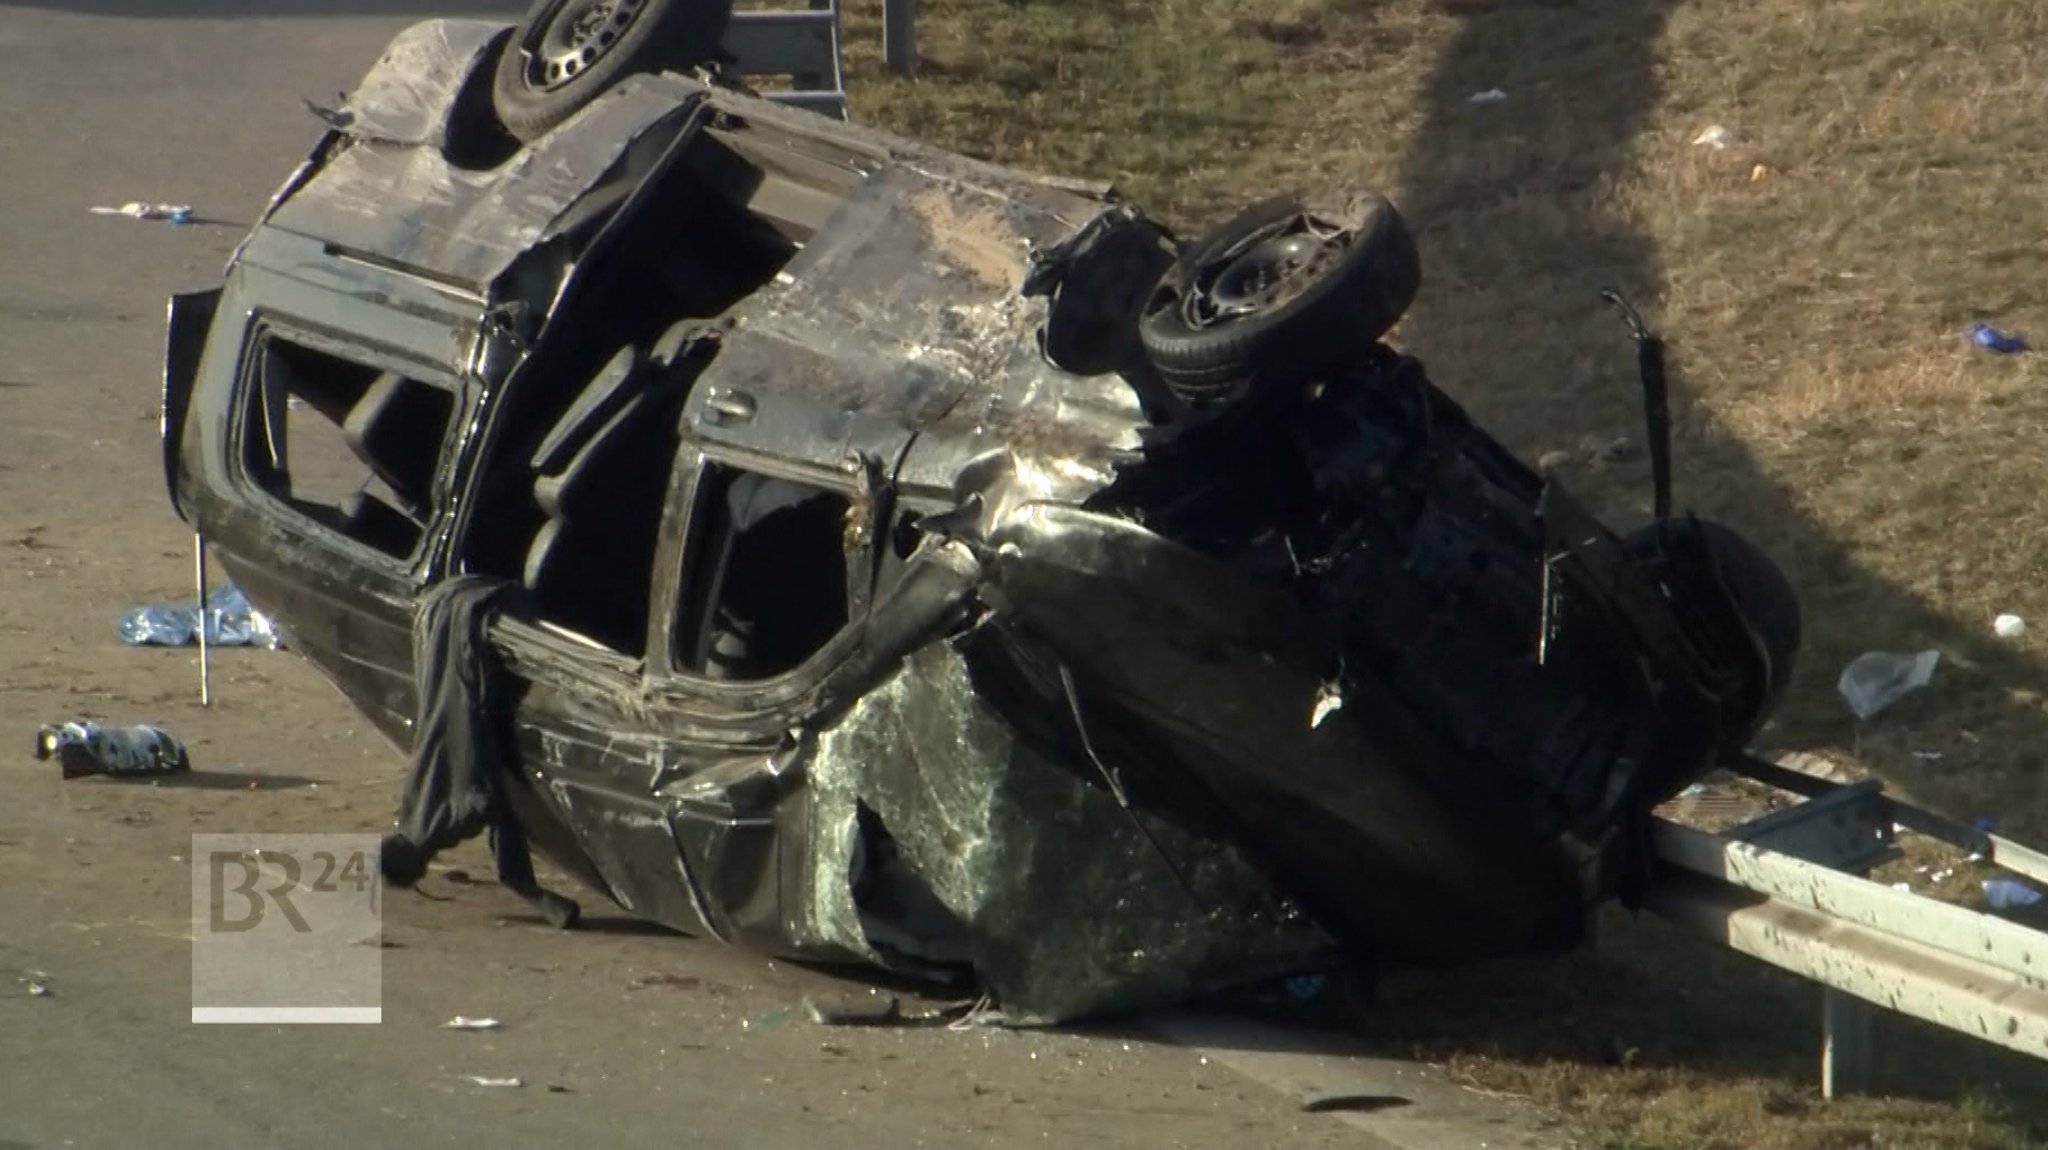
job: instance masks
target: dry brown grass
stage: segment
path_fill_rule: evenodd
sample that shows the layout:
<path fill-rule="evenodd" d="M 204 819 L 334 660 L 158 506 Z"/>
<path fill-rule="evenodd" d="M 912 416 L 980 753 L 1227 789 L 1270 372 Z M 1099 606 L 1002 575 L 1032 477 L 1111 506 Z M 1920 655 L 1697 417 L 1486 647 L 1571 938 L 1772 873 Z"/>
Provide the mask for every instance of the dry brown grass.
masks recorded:
<path fill-rule="evenodd" d="M 892 78 L 879 65 L 879 0 L 851 0 L 853 94 L 857 117 L 1009 163 L 1108 179 L 1186 229 L 1267 190 L 1367 183 L 1391 192 L 1420 233 L 1428 280 L 1397 338 L 1510 444 L 1526 454 L 1638 430 L 1630 348 L 1596 289 L 1624 287 L 1671 339 L 1679 403 L 1679 503 L 1736 525 L 1771 549 L 1802 589 L 1808 606 L 1808 654 L 1772 743 L 1855 756 L 1922 801 L 1964 816 L 1995 810 L 2020 835 L 2048 840 L 2048 695 L 2039 637 L 2048 624 L 2048 507 L 2042 497 L 2048 392 L 2039 355 L 2001 358 L 1970 347 L 1963 330 L 1980 317 L 2048 341 L 2048 179 L 2037 127 L 2048 104 L 2048 5 L 2030 0 L 1206 0 L 922 0 L 923 76 Z M 1480 998 L 1466 1027 L 1457 1010 L 1423 1012 L 1437 1037 L 1415 1039 L 1490 1087 L 1528 1092 L 1596 1121 L 1620 1146 L 2026 1146 L 2026 1124 L 1982 1093 L 1959 1092 L 1955 1067 L 2048 1094 L 2033 1069 L 1911 1035 L 1932 1057 L 1898 1063 L 1893 1088 L 1964 1102 L 1817 1106 L 1812 1095 L 1811 991 L 1644 925 L 1597 959 L 1454 982 L 1431 1002 Z M 1861 650 L 1942 650 L 1935 686 L 1859 726 L 1834 695 L 1834 677 Z M 1648 485 L 1640 463 L 1579 472 L 1574 483 L 1621 519 L 1644 513 Z M 1612 1023 L 1651 1054 L 1634 1068 L 1608 1068 L 1574 1044 Z M 2007 610 L 2037 623 L 2017 644 L 1993 639 L 1989 621 Z M 1691 143 L 1711 123 L 1737 135 L 1726 151 Z M 1535 1038 L 1504 1037 L 1502 1019 L 1533 1018 Z M 1468 96 L 1498 86 L 1506 101 L 1474 106 Z"/>

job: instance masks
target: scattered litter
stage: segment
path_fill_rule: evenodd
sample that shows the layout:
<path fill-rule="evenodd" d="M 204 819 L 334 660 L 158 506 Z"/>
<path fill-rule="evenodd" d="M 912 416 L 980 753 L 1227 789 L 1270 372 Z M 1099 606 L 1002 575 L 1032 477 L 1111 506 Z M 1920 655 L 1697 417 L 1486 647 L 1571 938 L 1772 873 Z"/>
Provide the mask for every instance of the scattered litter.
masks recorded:
<path fill-rule="evenodd" d="M 1901 881 L 1891 884 L 1891 889 L 1898 892 L 1905 893 L 1912 893 L 1913 888 L 1910 882 Z"/>
<path fill-rule="evenodd" d="M 52 997 L 54 993 L 51 984 L 51 977 L 46 971 L 32 970 L 16 981 L 26 983 L 28 994 L 32 997 Z"/>
<path fill-rule="evenodd" d="M 891 1025 L 903 1020 L 899 999 L 892 995 L 823 1002 L 807 997 L 802 1004 L 813 1023 L 836 1026 Z"/>
<path fill-rule="evenodd" d="M 1703 129 L 1692 141 L 1693 146 L 1703 146 L 1725 151 L 1735 140 L 1734 134 L 1724 126 L 1716 124 Z"/>
<path fill-rule="evenodd" d="M 1004 1015 L 991 996 L 948 1003 L 914 1014 L 904 1012 L 897 996 L 871 993 L 866 997 L 851 997 L 822 1001 L 809 997 L 803 999 L 803 1008 L 813 1023 L 831 1026 L 940 1026 L 962 1030 L 984 1025 L 1001 1024 Z"/>
<path fill-rule="evenodd" d="M 1696 782 L 1684 788 L 1680 793 L 1680 797 L 1695 797 L 1704 794 L 1707 790 L 1707 786 L 1703 783 Z"/>
<path fill-rule="evenodd" d="M 2016 638 L 2025 634 L 2026 626 L 2024 619 L 2017 615 L 2008 613 L 1998 615 L 1994 621 L 1994 631 L 1997 636 L 2003 638 Z"/>
<path fill-rule="evenodd" d="M 1943 759 L 1945 755 L 1941 752 L 1929 751 L 1916 751 L 1911 753 L 1914 758 L 1924 761 L 1939 761 Z"/>
<path fill-rule="evenodd" d="M 117 729 L 88 721 L 41 727 L 37 735 L 36 758 L 45 760 L 56 756 L 65 779 L 97 774 L 120 776 L 162 776 L 190 770 L 186 748 L 178 739 L 157 727 L 146 724 Z"/>
<path fill-rule="evenodd" d="M 145 203 L 131 201 L 117 207 L 96 206 L 90 209 L 95 214 L 124 216 L 140 220 L 162 220 L 180 226 L 192 223 L 193 209 L 188 205 L 160 203 Z"/>
<path fill-rule="evenodd" d="M 230 583 L 209 595 L 205 613 L 205 638 L 208 646 L 257 646 L 276 650 L 284 645 L 283 635 L 273 621 L 250 604 L 239 588 Z M 159 603 L 135 607 L 122 616 L 116 627 L 121 641 L 129 645 L 181 646 L 196 642 L 201 613 L 195 601 L 183 603 Z"/>
<path fill-rule="evenodd" d="M 1764 163 L 1757 163 L 1752 168 L 1749 179 L 1753 183 L 1760 182 L 1769 175 L 1770 170 Z"/>
<path fill-rule="evenodd" d="M 1476 93 L 1468 98 L 1468 102 L 1475 105 L 1481 105 L 1502 102 L 1508 98 L 1506 92 L 1499 88 L 1495 88 Z"/>
<path fill-rule="evenodd" d="M 516 1077 L 491 1077 L 476 1075 L 465 1075 L 464 1078 L 475 1085 L 487 1087 L 523 1087 L 524 1083 L 522 1078 Z"/>
<path fill-rule="evenodd" d="M 1925 687 L 1930 681 L 1939 660 L 1939 651 L 1929 650 L 1914 654 L 1868 652 L 1858 657 L 1849 664 L 1840 677 L 1838 689 L 1849 706 L 1859 719 L 1869 719 L 1911 691 Z"/>
<path fill-rule="evenodd" d="M 691 991 L 701 988 L 703 980 L 693 976 L 669 974 L 655 974 L 636 979 L 632 985 L 637 988 L 660 986 L 678 990 Z"/>
<path fill-rule="evenodd" d="M 443 1025 L 447 1029 L 469 1031 L 498 1030 L 503 1025 L 500 1021 L 493 1018 L 470 1018 L 458 1015 Z"/>
<path fill-rule="evenodd" d="M 787 1007 L 777 1007 L 756 1020 L 742 1019 L 740 1025 L 743 1030 L 753 1031 L 757 1029 L 763 1031 L 773 1029 L 788 1021 L 795 1014 L 795 1008 Z"/>
<path fill-rule="evenodd" d="M 1319 728 L 1328 717 L 1343 707 L 1344 700 L 1338 685 L 1333 682 L 1326 682 L 1319 686 L 1315 696 L 1310 725 L 1312 729 Z"/>
<path fill-rule="evenodd" d="M 1992 909 L 2002 910 L 2029 907 L 2041 902 L 2045 895 L 2027 884 L 2009 879 L 1997 878 L 1984 880 L 1983 889 L 1988 902 Z"/>
<path fill-rule="evenodd" d="M 1955 868 L 1951 867 L 1945 867 L 1932 872 L 1929 879 L 1936 884 L 1940 884 L 1945 882 L 1955 874 Z"/>
<path fill-rule="evenodd" d="M 1977 323 L 1970 330 L 1970 338 L 1979 346 L 1991 351 L 2003 354 L 2012 354 L 2026 350 L 2027 346 L 2024 340 L 2018 336 L 1998 329 L 1986 323 Z"/>
<path fill-rule="evenodd" d="M 1571 453 L 1561 450 L 1553 450 L 1543 454 L 1538 460 L 1538 470 L 1545 474 L 1552 474 L 1563 470 L 1574 461 L 1574 457 Z"/>

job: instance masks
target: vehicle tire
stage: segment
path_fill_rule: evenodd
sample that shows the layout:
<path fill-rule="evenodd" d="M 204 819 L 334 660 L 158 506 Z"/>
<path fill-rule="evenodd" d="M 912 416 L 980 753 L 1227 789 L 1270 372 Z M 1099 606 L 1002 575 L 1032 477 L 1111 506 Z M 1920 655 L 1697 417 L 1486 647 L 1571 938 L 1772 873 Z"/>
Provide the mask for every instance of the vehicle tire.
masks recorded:
<path fill-rule="evenodd" d="M 1322 208 L 1283 198 L 1254 206 L 1194 244 L 1160 281 L 1140 318 L 1139 333 L 1148 359 L 1170 389 L 1190 404 L 1207 405 L 1229 398 L 1254 380 L 1293 381 L 1333 367 L 1370 349 L 1399 319 L 1419 291 L 1422 271 L 1413 236 L 1391 202 L 1376 194 L 1359 191 L 1337 207 Z"/>
<path fill-rule="evenodd" d="M 497 58 L 492 97 L 500 122 L 521 142 L 532 142 L 561 124 L 616 82 L 633 73 L 687 67 L 711 60 L 719 51 L 728 21 L 730 4 L 705 0 L 536 0 Z"/>
<path fill-rule="evenodd" d="M 1798 594 L 1777 564 L 1741 534 L 1716 522 L 1694 519 L 1703 540 L 1714 556 L 1737 607 L 1761 640 L 1770 663 L 1770 675 L 1762 705 L 1766 713 L 1782 698 L 1788 688 L 1803 641 L 1802 610 Z M 1625 548 L 1641 555 L 1657 548 L 1657 525 L 1648 525 L 1629 536 Z M 1684 530 L 1684 523 L 1674 521 L 1669 529 Z"/>

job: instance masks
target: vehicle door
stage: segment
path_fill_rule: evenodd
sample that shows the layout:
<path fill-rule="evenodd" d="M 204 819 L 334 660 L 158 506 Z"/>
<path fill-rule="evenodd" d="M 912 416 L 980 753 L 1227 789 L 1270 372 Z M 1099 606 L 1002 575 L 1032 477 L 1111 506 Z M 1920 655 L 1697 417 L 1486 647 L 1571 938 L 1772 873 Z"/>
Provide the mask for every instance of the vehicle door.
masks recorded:
<path fill-rule="evenodd" d="M 773 950 L 782 941 L 785 901 L 800 891 L 809 830 L 796 796 L 803 786 L 803 742 L 796 734 L 813 720 L 820 686 L 860 650 L 875 584 L 878 558 L 875 523 L 886 522 L 888 499 L 876 469 L 857 462 L 837 468 L 754 455 L 728 446 L 686 443 L 680 462 L 678 514 L 662 567 L 667 598 L 658 609 L 667 626 L 650 640 L 650 705 L 666 729 L 679 733 L 678 754 L 654 780 L 709 931 L 727 940 Z"/>
<path fill-rule="evenodd" d="M 183 463 L 175 496 L 254 604 L 287 622 L 291 641 L 393 738 L 406 743 L 413 711 L 410 636 L 412 602 L 430 567 L 437 532 L 450 503 L 444 463 L 456 450 L 474 399 L 465 383 L 461 325 L 426 309 L 404 310 L 244 264 L 219 309 L 181 436 Z"/>

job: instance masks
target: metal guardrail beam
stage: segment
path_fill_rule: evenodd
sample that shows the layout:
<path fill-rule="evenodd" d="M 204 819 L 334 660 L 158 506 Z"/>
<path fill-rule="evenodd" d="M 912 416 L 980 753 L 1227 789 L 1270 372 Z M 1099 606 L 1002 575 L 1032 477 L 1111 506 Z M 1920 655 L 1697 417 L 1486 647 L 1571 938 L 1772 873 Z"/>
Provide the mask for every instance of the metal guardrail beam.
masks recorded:
<path fill-rule="evenodd" d="M 1657 818 L 1653 826 L 1653 849 L 1670 869 L 1645 899 L 1648 909 L 1744 953 L 1817 982 L 1826 989 L 1822 1083 L 1826 1097 L 1864 1088 L 1870 1064 L 1869 1007 L 1873 1004 L 2048 1061 L 2048 934 L 1996 916 L 1883 885 L 1853 873 L 1888 853 L 1895 828 L 1926 833 L 2017 873 L 2048 883 L 2048 855 L 1885 797 L 1874 779 L 1847 785 L 1762 760 L 1746 759 L 1733 767 L 1750 778 L 1808 797 L 1809 802 L 1716 835 Z"/>
<path fill-rule="evenodd" d="M 1830 921 L 1875 931 L 1937 951 L 1968 958 L 2037 989 L 2048 989 L 2048 935 L 2002 918 L 1908 892 L 1746 842 L 1735 841 L 1666 822 L 1653 828 L 1655 848 L 1660 858 L 1687 871 L 1765 896 L 1790 908 L 1826 916 Z"/>
<path fill-rule="evenodd" d="M 1775 899 L 1759 900 L 1736 886 L 1696 881 L 1669 882 L 1653 890 L 1647 901 L 1651 910 L 1677 923 L 1699 930 L 1734 949 L 1865 1001 L 2038 1058 L 2048 1059 L 2048 994 L 2006 969 Z"/>

